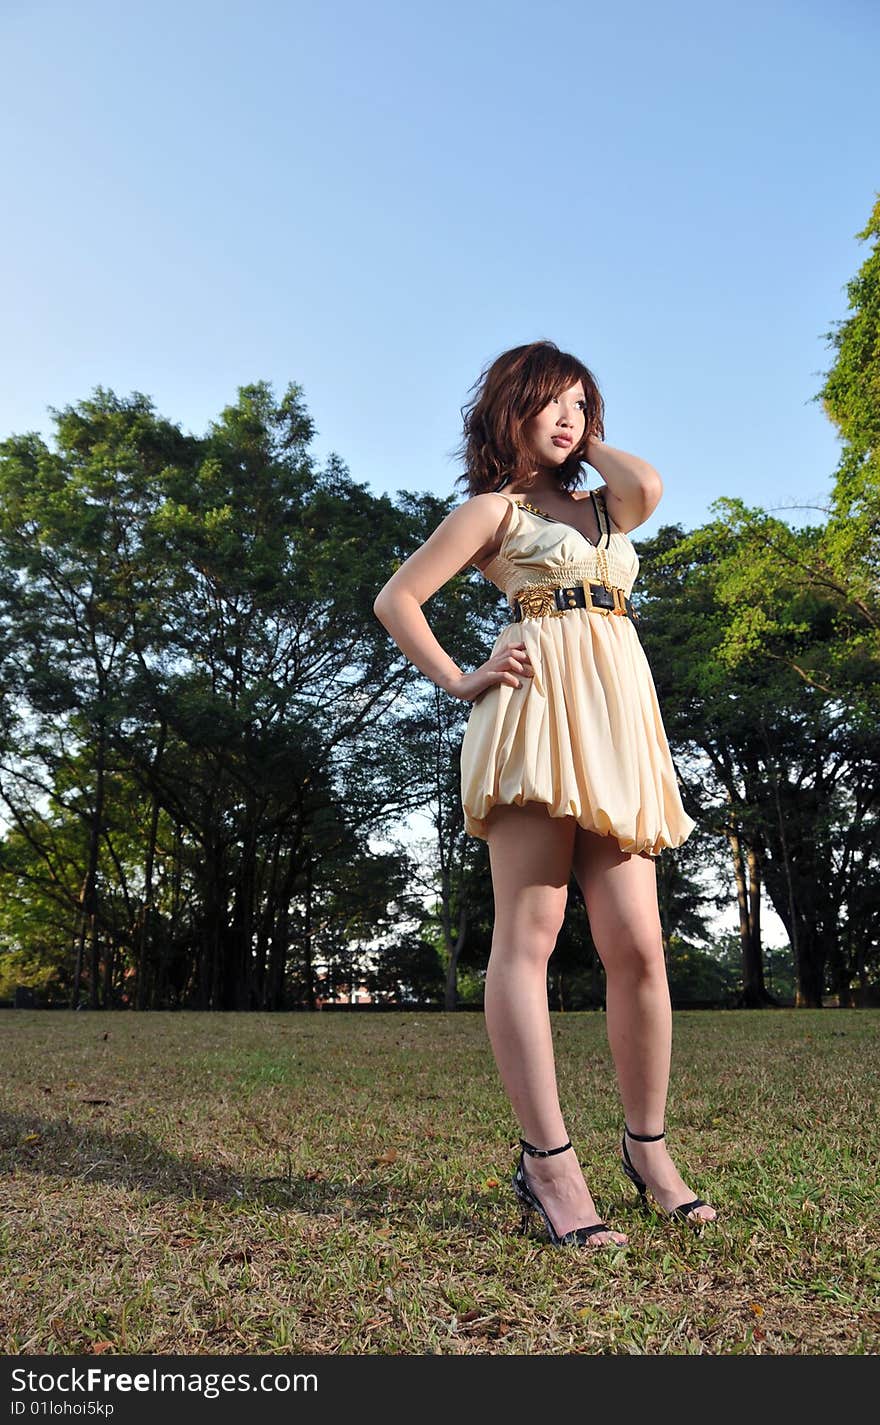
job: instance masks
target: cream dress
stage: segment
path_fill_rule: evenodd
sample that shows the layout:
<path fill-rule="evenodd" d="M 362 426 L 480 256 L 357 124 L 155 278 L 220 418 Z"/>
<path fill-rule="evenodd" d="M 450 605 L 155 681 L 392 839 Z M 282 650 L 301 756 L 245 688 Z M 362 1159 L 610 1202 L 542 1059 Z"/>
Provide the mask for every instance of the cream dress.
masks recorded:
<path fill-rule="evenodd" d="M 494 804 L 544 803 L 552 817 L 573 816 L 582 827 L 616 838 L 622 851 L 655 855 L 663 848 L 681 846 L 696 824 L 683 807 L 650 667 L 632 619 L 573 606 L 557 616 L 543 615 L 509 623 L 497 636 L 492 651 L 524 642 L 535 676 L 522 675 L 520 686 L 493 684 L 473 701 L 461 749 L 461 792 L 466 833 L 486 840 L 486 817 Z M 512 507 L 500 549 L 483 571 L 511 602 L 524 585 L 607 581 L 630 594 L 640 566 L 633 543 L 611 521 L 601 495 L 596 498 L 602 533 L 597 546 L 571 526 L 503 494 Z"/>

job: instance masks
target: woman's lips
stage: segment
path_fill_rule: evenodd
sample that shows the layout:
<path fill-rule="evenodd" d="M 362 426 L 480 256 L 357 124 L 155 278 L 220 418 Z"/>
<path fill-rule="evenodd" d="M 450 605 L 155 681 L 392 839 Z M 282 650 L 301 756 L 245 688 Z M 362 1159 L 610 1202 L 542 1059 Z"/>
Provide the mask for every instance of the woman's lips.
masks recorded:
<path fill-rule="evenodd" d="M 569 446 L 572 444 L 571 438 L 565 437 L 553 437 L 553 443 L 558 445 Z"/>

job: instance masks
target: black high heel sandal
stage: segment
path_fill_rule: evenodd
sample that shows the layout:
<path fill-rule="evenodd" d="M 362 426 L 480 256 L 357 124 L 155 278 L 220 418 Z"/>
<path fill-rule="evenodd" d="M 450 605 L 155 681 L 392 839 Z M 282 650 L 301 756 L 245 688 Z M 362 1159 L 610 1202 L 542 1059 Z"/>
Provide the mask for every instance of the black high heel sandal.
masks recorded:
<path fill-rule="evenodd" d="M 613 1230 L 603 1222 L 588 1226 L 578 1227 L 560 1235 L 556 1231 L 541 1201 L 526 1181 L 524 1169 L 524 1154 L 540 1157 L 549 1157 L 573 1148 L 570 1140 L 560 1147 L 548 1150 L 541 1150 L 519 1138 L 522 1149 L 512 1183 L 521 1207 L 521 1219 L 520 1230 L 523 1235 L 527 1234 L 531 1213 L 538 1211 L 547 1229 L 550 1241 L 555 1246 L 573 1245 L 582 1246 L 596 1233 Z M 621 1247 L 623 1243 L 612 1242 L 598 1245 Z"/>
<path fill-rule="evenodd" d="M 626 1145 L 626 1137 L 629 1136 L 633 1141 L 646 1142 L 659 1141 L 665 1137 L 665 1130 L 657 1135 L 639 1135 L 631 1132 L 625 1124 L 622 1146 L 623 1157 L 622 1168 L 638 1190 L 641 1206 L 647 1207 L 647 1184 L 632 1164 Z M 696 1208 L 711 1205 L 698 1197 L 677 1207 L 671 1211 L 667 1211 L 658 1202 L 658 1206 L 665 1216 L 685 1219 L 696 1225 L 705 1225 L 705 1219 L 691 1219 L 688 1214 Z"/>

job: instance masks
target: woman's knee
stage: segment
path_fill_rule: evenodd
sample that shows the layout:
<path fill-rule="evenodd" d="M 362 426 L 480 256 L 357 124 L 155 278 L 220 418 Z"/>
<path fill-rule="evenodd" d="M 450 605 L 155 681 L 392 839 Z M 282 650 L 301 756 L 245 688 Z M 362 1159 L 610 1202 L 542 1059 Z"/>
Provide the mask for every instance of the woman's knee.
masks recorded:
<path fill-rule="evenodd" d="M 499 952 L 506 956 L 515 956 L 537 961 L 546 964 L 553 952 L 564 919 L 565 901 L 560 905 L 549 902 L 538 905 L 522 905 L 500 915 L 496 915 L 492 941 L 493 953 Z"/>
<path fill-rule="evenodd" d="M 666 980 L 666 967 L 662 939 L 657 935 L 645 932 L 628 931 L 624 928 L 618 930 L 605 945 L 597 943 L 597 948 L 607 975 L 620 975 L 632 980 L 642 981 L 654 978 Z"/>

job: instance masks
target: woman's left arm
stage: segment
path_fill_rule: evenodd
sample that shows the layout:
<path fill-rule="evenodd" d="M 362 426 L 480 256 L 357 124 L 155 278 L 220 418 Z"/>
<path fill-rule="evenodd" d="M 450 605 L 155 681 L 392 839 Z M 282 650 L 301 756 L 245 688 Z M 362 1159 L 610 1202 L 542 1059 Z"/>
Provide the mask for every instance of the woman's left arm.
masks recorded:
<path fill-rule="evenodd" d="M 627 533 L 645 522 L 659 503 L 663 490 L 662 478 L 652 465 L 639 457 L 614 448 L 592 435 L 588 442 L 587 460 L 605 479 L 605 486 L 601 488 L 611 519 L 622 532 Z"/>

